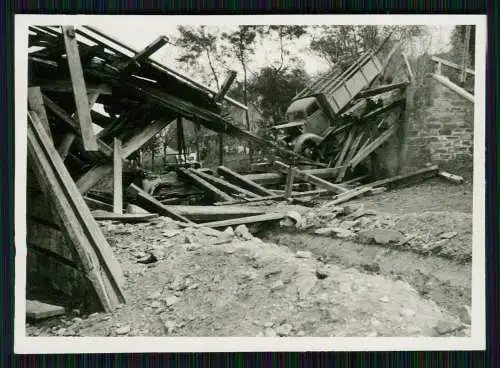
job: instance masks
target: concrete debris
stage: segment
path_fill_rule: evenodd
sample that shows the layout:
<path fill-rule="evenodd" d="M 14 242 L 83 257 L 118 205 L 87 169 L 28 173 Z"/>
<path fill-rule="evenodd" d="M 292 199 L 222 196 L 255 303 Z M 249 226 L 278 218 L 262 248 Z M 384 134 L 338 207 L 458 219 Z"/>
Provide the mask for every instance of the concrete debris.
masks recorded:
<path fill-rule="evenodd" d="M 130 333 L 131 329 L 132 328 L 128 325 L 124 326 L 123 326 L 117 329 L 115 332 L 118 335 L 125 335 Z"/>
<path fill-rule="evenodd" d="M 174 321 L 168 320 L 164 323 L 165 329 L 166 329 L 168 334 L 172 334 L 177 326 L 177 323 Z"/>
<path fill-rule="evenodd" d="M 440 238 L 441 237 L 443 239 L 450 239 L 455 237 L 459 234 L 456 232 L 448 232 L 441 234 Z"/>
<path fill-rule="evenodd" d="M 471 307 L 466 305 L 464 305 L 459 308 L 458 313 L 461 321 L 466 324 L 469 325 L 471 324 Z"/>
<path fill-rule="evenodd" d="M 283 281 L 279 280 L 276 280 L 270 287 L 271 291 L 273 291 L 273 292 L 284 288 L 285 285 L 284 285 Z"/>
<path fill-rule="evenodd" d="M 137 260 L 137 263 L 145 264 L 149 264 L 154 263 L 158 261 L 158 259 L 154 254 L 150 254 Z"/>
<path fill-rule="evenodd" d="M 321 235 L 325 236 L 330 235 L 335 232 L 334 231 L 332 228 L 328 227 L 326 228 L 319 228 L 314 231 L 315 234 L 317 235 Z"/>
<path fill-rule="evenodd" d="M 447 334 L 452 333 L 461 329 L 462 327 L 463 326 L 458 323 L 449 321 L 440 320 L 434 328 L 434 329 L 439 335 L 443 335 Z"/>
<path fill-rule="evenodd" d="M 152 300 L 161 298 L 161 292 L 159 291 L 158 291 L 151 293 L 147 298 L 148 300 Z"/>
<path fill-rule="evenodd" d="M 165 300 L 167 306 L 172 306 L 178 303 L 179 299 L 178 297 L 174 295 L 174 296 L 167 297 Z"/>
<path fill-rule="evenodd" d="M 66 314 L 64 307 L 49 304 L 40 302 L 35 300 L 26 300 L 26 316 L 28 319 L 37 320 Z"/>
<path fill-rule="evenodd" d="M 276 337 L 277 335 L 275 331 L 271 328 L 266 328 L 264 331 L 264 336 L 267 337 Z"/>
<path fill-rule="evenodd" d="M 249 240 L 253 239 L 253 235 L 249 232 L 249 230 L 246 225 L 242 224 L 240 225 L 238 225 L 234 231 L 234 234 L 240 238 L 244 239 L 245 240 Z"/>
<path fill-rule="evenodd" d="M 293 326 L 289 324 L 284 324 L 280 326 L 275 330 L 275 331 L 278 336 L 283 336 L 281 337 L 289 336 L 289 335 L 293 328 Z"/>
<path fill-rule="evenodd" d="M 309 251 L 297 251 L 295 255 L 296 258 L 310 258 L 312 257 L 312 253 Z"/>
<path fill-rule="evenodd" d="M 397 231 L 389 229 L 370 229 L 368 230 L 363 230 L 358 233 L 358 240 L 363 243 L 369 243 L 384 244 L 384 245 L 392 243 L 397 243 L 402 241 L 405 239 L 404 235 Z"/>
<path fill-rule="evenodd" d="M 356 220 L 364 216 L 374 216 L 378 214 L 376 212 L 372 210 L 368 210 L 364 208 L 361 208 L 356 211 L 352 213 L 345 217 L 346 220 Z"/>
<path fill-rule="evenodd" d="M 319 280 L 324 279 L 328 277 L 330 273 L 328 268 L 322 267 L 324 268 L 318 268 L 316 271 L 316 275 Z"/>

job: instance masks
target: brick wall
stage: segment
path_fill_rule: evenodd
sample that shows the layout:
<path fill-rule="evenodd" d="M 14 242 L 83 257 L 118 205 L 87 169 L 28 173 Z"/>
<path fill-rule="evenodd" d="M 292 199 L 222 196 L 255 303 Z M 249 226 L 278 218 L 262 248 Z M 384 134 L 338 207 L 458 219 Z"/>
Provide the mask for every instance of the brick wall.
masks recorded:
<path fill-rule="evenodd" d="M 423 81 L 423 85 L 416 90 L 412 106 L 410 108 L 406 139 L 407 148 L 404 166 L 408 168 L 420 167 L 428 162 L 439 164 L 442 168 L 457 171 L 463 174 L 471 173 L 473 165 L 473 131 L 474 113 L 473 104 L 430 77 L 426 77 Z"/>

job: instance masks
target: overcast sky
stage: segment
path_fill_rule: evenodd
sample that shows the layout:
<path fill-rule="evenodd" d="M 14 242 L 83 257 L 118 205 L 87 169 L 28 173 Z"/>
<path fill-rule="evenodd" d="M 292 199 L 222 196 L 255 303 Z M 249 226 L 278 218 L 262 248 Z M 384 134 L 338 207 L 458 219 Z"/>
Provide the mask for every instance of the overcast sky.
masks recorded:
<path fill-rule="evenodd" d="M 146 22 L 142 23 L 140 29 L 123 22 L 116 22 L 96 27 L 105 33 L 130 46 L 138 51 L 154 40 L 160 35 L 164 35 L 173 40 L 179 36 L 176 24 L 170 24 L 166 21 L 164 25 L 160 25 L 156 22 L 150 23 Z M 328 67 L 325 61 L 318 57 L 307 52 L 306 49 L 310 41 L 310 37 L 304 37 L 298 40 L 294 40 L 292 45 L 287 45 L 292 54 L 294 54 L 300 59 L 304 61 L 304 67 L 308 74 L 313 75 L 325 71 Z M 430 44 L 430 52 L 436 52 L 441 51 L 447 48 L 449 44 L 449 39 L 453 26 L 429 26 L 430 36 L 425 40 L 415 42 L 416 45 L 421 44 Z M 279 45 L 276 41 L 266 40 L 263 44 L 258 46 L 252 62 L 250 68 L 255 70 L 261 67 L 269 64 L 279 59 Z M 160 61 L 170 67 L 179 67 L 175 59 L 179 56 L 179 51 L 172 45 L 166 45 L 153 55 L 153 59 Z M 231 68 L 239 72 L 239 76 L 241 79 L 241 68 L 236 62 Z M 221 31 L 229 31 L 234 28 L 230 26 L 220 26 Z M 188 73 L 192 77 L 198 79 L 195 74 Z"/>

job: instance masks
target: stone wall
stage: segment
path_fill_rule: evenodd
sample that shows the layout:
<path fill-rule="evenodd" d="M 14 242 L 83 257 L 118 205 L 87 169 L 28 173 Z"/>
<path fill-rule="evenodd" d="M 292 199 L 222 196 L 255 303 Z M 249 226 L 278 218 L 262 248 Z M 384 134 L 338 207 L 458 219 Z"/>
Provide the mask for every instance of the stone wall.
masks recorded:
<path fill-rule="evenodd" d="M 473 140 L 474 108 L 472 103 L 447 88 L 431 77 L 426 77 L 420 87 L 416 89 L 414 98 L 409 110 L 409 116 L 406 137 L 407 150 L 404 164 L 405 168 L 421 167 L 428 162 L 439 165 L 444 169 L 453 170 L 462 174 L 472 173 L 473 161 Z"/>

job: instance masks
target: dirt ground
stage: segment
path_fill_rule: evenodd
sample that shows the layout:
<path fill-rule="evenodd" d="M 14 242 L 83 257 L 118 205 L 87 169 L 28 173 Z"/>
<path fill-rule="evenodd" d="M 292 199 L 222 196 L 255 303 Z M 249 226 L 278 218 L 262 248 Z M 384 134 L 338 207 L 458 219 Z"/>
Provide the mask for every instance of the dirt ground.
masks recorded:
<path fill-rule="evenodd" d="M 314 208 L 282 204 L 273 206 L 272 210 L 295 211 L 294 216 L 278 225 L 259 229 L 251 235 L 244 226 L 222 232 L 209 229 L 180 229 L 165 217 L 146 224 L 123 224 L 102 222 L 101 226 L 125 272 L 127 303 L 112 313 L 99 313 L 84 317 L 75 311 L 70 315 L 27 326 L 27 334 L 33 336 L 356 336 L 468 336 L 470 332 L 471 276 L 472 190 L 469 184 L 457 185 L 438 179 L 430 179 L 420 184 L 355 200 L 339 206 L 330 206 L 327 199 Z"/>

